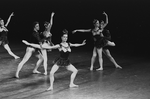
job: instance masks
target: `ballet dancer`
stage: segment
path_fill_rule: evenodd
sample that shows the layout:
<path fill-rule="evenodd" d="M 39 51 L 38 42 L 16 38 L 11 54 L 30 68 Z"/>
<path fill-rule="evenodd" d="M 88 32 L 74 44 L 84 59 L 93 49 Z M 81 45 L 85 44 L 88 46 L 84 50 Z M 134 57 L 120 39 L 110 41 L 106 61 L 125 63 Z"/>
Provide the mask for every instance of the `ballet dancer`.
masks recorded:
<path fill-rule="evenodd" d="M 78 29 L 73 31 L 72 33 L 79 32 L 92 32 L 94 43 L 93 56 L 92 54 L 91 63 L 90 69 L 91 71 L 93 70 L 93 66 L 95 62 L 97 55 L 98 53 L 99 60 L 100 68 L 96 69 L 99 70 L 103 70 L 103 65 L 102 52 L 106 55 L 115 66 L 117 68 L 121 68 L 123 67 L 119 66 L 111 55 L 109 50 L 107 49 L 102 49 L 106 46 L 115 46 L 115 43 L 108 40 L 111 40 L 107 38 L 106 38 L 103 33 L 103 32 L 108 30 L 103 29 L 107 26 L 108 22 L 108 16 L 105 12 L 103 13 L 106 17 L 106 22 L 102 21 L 101 20 L 101 24 L 98 20 L 95 20 L 93 21 L 94 25 L 94 29 Z"/>
<path fill-rule="evenodd" d="M 48 91 L 53 90 L 54 76 L 55 72 L 60 68 L 58 67 L 64 67 L 68 70 L 72 72 L 70 79 L 70 83 L 69 86 L 70 88 L 74 87 L 78 87 L 78 85 L 74 84 L 74 80 L 78 71 L 70 62 L 69 59 L 69 53 L 71 52 L 71 48 L 69 47 L 77 47 L 82 46 L 86 44 L 85 41 L 85 39 L 82 44 L 72 44 L 67 42 L 68 36 L 68 31 L 66 30 L 63 31 L 64 33 L 61 38 L 62 40 L 63 41 L 59 44 L 53 46 L 49 46 L 43 45 L 42 48 L 47 49 L 59 49 L 60 55 L 60 57 L 55 60 L 54 64 L 51 69 L 50 74 L 50 87 L 46 90 Z M 33 46 L 38 48 L 42 47 L 40 45 L 30 44 L 32 43 L 24 42 L 28 45 Z"/>
<path fill-rule="evenodd" d="M 53 22 L 53 17 L 55 13 L 53 11 L 51 14 L 50 22 L 45 22 L 44 24 L 45 28 L 45 32 L 44 30 L 43 35 L 44 37 L 42 45 L 46 45 L 49 46 L 50 45 L 51 46 L 55 44 L 52 43 L 52 39 L 51 41 L 52 37 L 51 29 Z M 47 56 L 47 51 L 46 49 L 43 49 L 41 50 L 43 58 L 44 71 L 45 69 L 44 75 L 47 75 L 47 59 L 48 61 Z M 34 69 L 37 70 L 39 66 L 38 66 Z M 47 50 L 49 51 L 50 51 L 52 50 Z"/>
<path fill-rule="evenodd" d="M 14 12 L 13 14 L 12 12 L 8 19 L 6 24 L 5 24 L 3 19 L 0 18 L 0 45 L 1 45 L 6 49 L 8 53 L 16 59 L 20 58 L 20 57 L 14 54 L 11 50 L 8 44 L 9 43 L 7 35 L 8 31 L 7 27 L 10 21 L 12 16 L 14 16 Z"/>
<path fill-rule="evenodd" d="M 34 51 L 35 53 L 35 50 L 38 50 L 39 54 L 37 55 L 39 59 L 36 64 L 36 66 L 33 71 L 33 73 L 38 73 L 36 74 L 42 73 L 38 71 L 38 69 L 41 63 L 43 62 L 44 70 L 44 72 L 45 70 L 44 75 L 47 75 L 47 53 L 46 49 L 42 49 L 30 46 L 28 46 L 26 52 L 26 53 L 22 61 L 19 63 L 18 68 L 16 74 L 16 78 L 19 78 L 19 73 L 24 64 L 26 63 L 31 56 Z M 50 45 L 52 44 L 51 39 L 52 33 L 51 35 L 50 30 L 52 26 L 54 13 L 52 13 L 51 16 L 50 23 L 46 22 L 47 24 L 48 25 L 44 24 L 45 28 L 45 30 L 42 34 L 37 31 L 39 31 L 39 23 L 35 24 L 33 35 L 35 37 L 32 39 L 35 39 L 36 37 L 37 41 L 36 40 L 35 44 L 46 45 Z M 40 34 L 44 37 L 42 38 L 40 38 L 39 34 L 40 36 Z M 23 40 L 23 44 L 25 41 L 26 40 Z M 31 42 L 35 43 L 33 41 Z"/>

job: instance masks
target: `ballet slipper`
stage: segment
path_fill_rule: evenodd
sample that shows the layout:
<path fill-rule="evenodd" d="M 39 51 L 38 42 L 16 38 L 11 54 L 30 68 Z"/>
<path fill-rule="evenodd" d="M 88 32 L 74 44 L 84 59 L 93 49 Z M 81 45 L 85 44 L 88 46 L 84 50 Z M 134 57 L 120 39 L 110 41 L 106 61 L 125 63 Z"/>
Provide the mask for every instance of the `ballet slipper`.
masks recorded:
<path fill-rule="evenodd" d="M 21 57 L 16 56 L 13 58 L 18 59 Z"/>
<path fill-rule="evenodd" d="M 93 71 L 93 67 L 90 67 L 90 71 Z"/>
<path fill-rule="evenodd" d="M 95 70 L 98 70 L 96 71 L 103 70 L 103 68 L 99 68 Z"/>
<path fill-rule="evenodd" d="M 122 69 L 122 67 L 118 65 L 117 64 L 116 68 Z"/>
<path fill-rule="evenodd" d="M 45 72 L 44 75 L 47 75 L 47 72 Z"/>
<path fill-rule="evenodd" d="M 52 91 L 53 89 L 53 87 L 49 87 L 49 88 L 45 90 L 47 91 Z"/>
<path fill-rule="evenodd" d="M 78 87 L 78 85 L 72 84 L 69 85 L 70 88 L 74 88 Z"/>
<path fill-rule="evenodd" d="M 19 75 L 14 75 L 16 76 L 14 77 L 19 79 Z"/>
<path fill-rule="evenodd" d="M 33 73 L 35 74 L 39 74 L 42 73 L 36 70 L 34 70 Z"/>

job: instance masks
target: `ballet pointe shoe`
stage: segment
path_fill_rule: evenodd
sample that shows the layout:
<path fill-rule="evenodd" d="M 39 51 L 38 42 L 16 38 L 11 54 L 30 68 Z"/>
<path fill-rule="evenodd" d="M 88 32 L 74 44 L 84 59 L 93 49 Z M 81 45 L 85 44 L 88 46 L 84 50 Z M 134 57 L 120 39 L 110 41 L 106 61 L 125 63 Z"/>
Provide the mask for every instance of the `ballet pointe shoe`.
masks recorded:
<path fill-rule="evenodd" d="M 104 69 L 100 67 L 101 68 L 96 69 L 97 71 L 102 70 Z"/>
<path fill-rule="evenodd" d="M 19 74 L 18 76 L 16 73 L 15 78 L 19 79 Z"/>
<path fill-rule="evenodd" d="M 117 64 L 116 68 L 122 69 L 122 67 L 118 65 Z"/>
<path fill-rule="evenodd" d="M 44 74 L 46 77 L 47 73 L 47 72 L 45 72 Z"/>
<path fill-rule="evenodd" d="M 49 88 L 45 90 L 47 91 L 52 91 L 53 89 L 53 87 L 49 87 Z"/>
<path fill-rule="evenodd" d="M 70 84 L 69 87 L 72 88 L 77 88 L 79 86 L 75 84 Z"/>
<path fill-rule="evenodd" d="M 21 58 L 18 56 L 13 57 L 16 59 L 17 59 Z"/>
<path fill-rule="evenodd" d="M 42 73 L 36 70 L 34 70 L 33 73 L 36 74 L 40 74 Z"/>
<path fill-rule="evenodd" d="M 90 71 L 93 71 L 93 67 L 90 67 Z"/>

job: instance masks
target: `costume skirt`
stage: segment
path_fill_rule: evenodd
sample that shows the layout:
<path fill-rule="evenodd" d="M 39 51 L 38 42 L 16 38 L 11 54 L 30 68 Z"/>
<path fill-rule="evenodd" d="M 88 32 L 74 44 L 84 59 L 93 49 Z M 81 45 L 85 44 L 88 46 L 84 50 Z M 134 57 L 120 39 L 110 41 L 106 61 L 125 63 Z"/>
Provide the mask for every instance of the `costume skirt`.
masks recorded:
<path fill-rule="evenodd" d="M 8 38 L 7 40 L 7 36 L 4 36 L 0 37 L 0 43 L 1 41 L 0 45 L 4 45 L 9 43 Z"/>
<path fill-rule="evenodd" d="M 102 48 L 106 46 L 108 42 L 106 39 L 101 39 L 99 40 L 94 42 L 94 46 L 99 49 L 100 48 Z"/>
<path fill-rule="evenodd" d="M 65 67 L 71 64 L 69 59 L 58 57 L 60 58 L 56 58 L 54 61 L 54 64 L 59 65 L 57 66 Z"/>

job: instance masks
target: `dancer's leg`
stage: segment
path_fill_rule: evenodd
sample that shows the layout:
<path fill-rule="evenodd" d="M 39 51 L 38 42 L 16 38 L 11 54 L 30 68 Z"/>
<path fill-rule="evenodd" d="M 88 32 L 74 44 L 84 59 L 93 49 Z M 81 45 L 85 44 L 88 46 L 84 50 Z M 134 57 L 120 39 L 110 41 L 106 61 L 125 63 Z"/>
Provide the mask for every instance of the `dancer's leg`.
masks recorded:
<path fill-rule="evenodd" d="M 102 48 L 98 49 L 97 50 L 99 58 L 98 61 L 99 59 L 100 68 L 96 69 L 99 70 L 103 70 L 103 65 L 102 52 Z"/>
<path fill-rule="evenodd" d="M 12 52 L 8 44 L 5 44 L 4 47 L 10 55 L 14 57 L 15 59 L 19 58 L 21 57 L 19 57 Z"/>
<path fill-rule="evenodd" d="M 47 75 L 47 51 L 45 50 L 41 50 L 43 58 L 43 62 L 44 70 L 45 70 L 44 75 Z"/>
<path fill-rule="evenodd" d="M 50 72 L 50 77 L 49 75 L 50 79 L 50 87 L 46 90 L 50 91 L 48 90 L 53 90 L 54 77 L 54 73 L 59 69 L 59 66 L 55 65 L 53 65 Z"/>
<path fill-rule="evenodd" d="M 93 53 L 91 60 L 91 65 L 90 69 L 92 72 L 93 68 L 97 54 L 96 52 L 96 48 L 94 46 Z"/>
<path fill-rule="evenodd" d="M 107 46 L 115 46 L 115 43 L 110 41 L 108 41 L 107 44 Z"/>
<path fill-rule="evenodd" d="M 39 58 L 36 64 L 36 66 L 33 71 L 33 73 L 42 73 L 37 70 L 43 61 L 44 60 L 42 55 L 39 51 L 39 54 L 36 56 Z"/>
<path fill-rule="evenodd" d="M 16 75 L 15 74 L 16 78 L 19 78 L 19 73 L 24 64 L 26 63 L 31 56 L 33 51 L 36 49 L 27 47 L 26 52 L 22 60 L 19 64 L 17 68 Z"/>
<path fill-rule="evenodd" d="M 24 43 L 24 44 L 32 46 L 32 47 L 41 49 L 41 46 L 38 44 L 30 43 L 24 40 L 21 41 Z"/>
<path fill-rule="evenodd" d="M 77 87 L 79 86 L 74 84 L 74 80 L 78 71 L 71 63 L 68 67 L 67 65 L 67 70 L 71 71 L 72 73 L 70 79 L 70 83 L 69 87 Z"/>
<path fill-rule="evenodd" d="M 108 58 L 115 66 L 117 68 L 122 68 L 121 65 L 120 67 L 110 53 L 111 52 L 107 49 L 103 49 L 103 52 Z"/>

